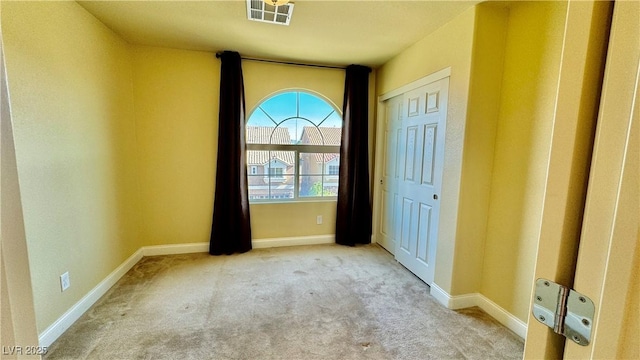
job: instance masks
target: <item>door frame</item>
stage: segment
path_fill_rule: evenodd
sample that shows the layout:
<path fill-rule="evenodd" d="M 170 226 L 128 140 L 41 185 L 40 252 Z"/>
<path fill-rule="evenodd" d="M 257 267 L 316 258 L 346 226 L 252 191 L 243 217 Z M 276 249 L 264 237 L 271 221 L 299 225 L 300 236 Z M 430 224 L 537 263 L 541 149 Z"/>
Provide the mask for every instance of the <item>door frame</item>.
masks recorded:
<path fill-rule="evenodd" d="M 638 238 L 639 174 L 639 154 L 640 88 L 640 3 L 636 1 L 616 2 L 613 17 L 595 142 L 577 264 L 573 287 L 590 298 L 595 303 L 595 313 L 591 323 L 591 343 L 587 346 L 580 346 L 566 339 L 564 357 L 575 359 L 607 359 L 638 358 L 640 354 L 640 343 L 638 336 L 638 287 L 640 282 L 637 268 L 640 261 L 640 246 Z"/>
<path fill-rule="evenodd" d="M 33 297 L 26 237 L 24 226 L 23 212 L 18 177 L 9 92 L 1 28 L 0 29 L 0 161 L 1 165 L 0 174 L 1 185 L 0 190 L 1 205 L 0 216 L 0 316 L 2 320 L 0 328 L 0 358 L 6 355 L 10 358 L 40 358 L 40 355 L 29 356 L 20 352 L 29 347 L 36 348 L 39 344 Z"/>
<path fill-rule="evenodd" d="M 536 278 L 544 278 L 572 288 L 573 283 L 589 173 L 604 67 L 604 55 L 606 51 L 612 6 L 611 2 L 568 0 L 558 85 L 556 92 L 556 100 L 540 230 L 532 290 L 533 295 Z M 552 358 L 562 358 L 565 344 L 564 337 L 556 334 L 549 328 L 537 321 L 532 314 L 533 301 L 530 301 L 530 307 L 524 357 L 533 359 Z"/>

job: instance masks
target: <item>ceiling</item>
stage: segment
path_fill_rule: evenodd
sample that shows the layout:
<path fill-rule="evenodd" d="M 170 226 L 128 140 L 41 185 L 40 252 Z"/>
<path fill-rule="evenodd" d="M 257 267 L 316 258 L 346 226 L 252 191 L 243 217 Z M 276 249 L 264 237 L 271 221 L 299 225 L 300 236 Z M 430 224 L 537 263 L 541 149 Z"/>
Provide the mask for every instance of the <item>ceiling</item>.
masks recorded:
<path fill-rule="evenodd" d="M 246 0 L 228 0 L 224 1 L 78 1 L 83 7 L 130 43 L 182 49 L 210 51 L 233 50 L 247 57 L 318 64 L 335 65 L 359 64 L 375 67 L 381 65 L 406 48 L 480 1 L 342 1 L 296 0 L 290 24 L 286 26 L 251 21 L 247 19 Z"/>

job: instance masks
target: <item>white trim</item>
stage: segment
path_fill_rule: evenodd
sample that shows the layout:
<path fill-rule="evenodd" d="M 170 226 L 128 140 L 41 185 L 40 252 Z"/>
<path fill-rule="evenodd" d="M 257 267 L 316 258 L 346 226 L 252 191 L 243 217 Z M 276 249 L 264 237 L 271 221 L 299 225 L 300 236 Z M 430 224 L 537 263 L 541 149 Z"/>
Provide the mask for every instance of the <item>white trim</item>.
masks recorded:
<path fill-rule="evenodd" d="M 143 257 L 143 249 L 141 248 L 135 252 L 95 287 L 91 290 L 52 324 L 39 335 L 39 345 L 42 347 L 48 347 L 60 336 L 96 302 L 125 274 Z"/>
<path fill-rule="evenodd" d="M 263 248 L 267 248 L 289 246 L 307 245 L 326 244 L 335 243 L 335 235 L 331 234 L 332 235 L 320 235 L 310 236 L 294 237 L 272 238 L 254 239 L 252 242 L 252 247 L 256 249 Z"/>
<path fill-rule="evenodd" d="M 143 256 L 153 256 L 164 255 L 179 254 L 192 253 L 209 252 L 209 242 L 202 242 L 200 243 L 172 244 L 168 245 L 146 246 L 141 248 Z"/>
<path fill-rule="evenodd" d="M 430 287 L 430 294 L 439 302 L 444 306 L 450 309 L 459 309 L 477 306 L 499 322 L 525 340 L 527 332 L 527 324 L 491 300 L 479 293 L 475 293 L 453 296 L 448 293 L 434 283 Z"/>
<path fill-rule="evenodd" d="M 428 75 L 403 86 L 383 94 L 378 97 L 378 102 L 383 102 L 389 99 L 420 87 L 445 78 L 451 75 L 451 67 L 448 67 Z"/>
<path fill-rule="evenodd" d="M 477 299 L 478 293 L 474 293 L 454 296 L 450 295 L 436 284 L 434 282 L 430 287 L 430 293 L 436 300 L 449 309 L 454 309 L 452 310 L 467 308 L 475 306 L 479 306 Z"/>
<path fill-rule="evenodd" d="M 451 308 L 451 295 L 450 295 L 436 284 L 432 283 L 430 286 L 430 293 L 439 303 L 448 308 Z"/>
<path fill-rule="evenodd" d="M 477 294 L 478 303 L 477 305 L 487 313 L 522 338 L 525 339 L 527 334 L 527 324 L 492 301 L 481 294 Z"/>
<path fill-rule="evenodd" d="M 310 245 L 321 244 L 329 244 L 335 242 L 335 236 L 332 234 L 328 235 L 301 236 L 295 237 L 270 238 L 252 239 L 252 248 L 256 249 L 263 248 L 290 246 Z M 209 242 L 201 242 L 199 243 L 175 244 L 166 245 L 146 246 L 141 248 L 143 256 L 152 256 L 178 254 L 209 252 Z"/>
<path fill-rule="evenodd" d="M 478 305 L 477 296 L 480 294 L 474 293 L 470 294 L 467 294 L 452 296 L 450 302 L 450 309 L 462 309 L 471 307 L 476 306 L 480 306 Z"/>
<path fill-rule="evenodd" d="M 252 248 L 256 249 L 265 248 L 308 245 L 325 244 L 335 243 L 335 237 L 332 233 L 331 235 L 300 236 L 296 237 L 268 238 L 256 239 L 252 239 Z M 205 252 L 209 251 L 209 242 L 203 242 L 201 243 L 175 244 L 143 247 L 143 256 L 151 256 L 177 254 Z"/>

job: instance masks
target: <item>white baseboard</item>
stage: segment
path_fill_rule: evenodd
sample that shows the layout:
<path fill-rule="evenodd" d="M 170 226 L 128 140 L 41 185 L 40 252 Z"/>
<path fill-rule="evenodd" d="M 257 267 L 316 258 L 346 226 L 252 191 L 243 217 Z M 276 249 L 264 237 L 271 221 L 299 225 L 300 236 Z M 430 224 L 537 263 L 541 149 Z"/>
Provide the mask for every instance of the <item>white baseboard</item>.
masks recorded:
<path fill-rule="evenodd" d="M 522 338 L 525 339 L 527 334 L 527 324 L 481 294 L 477 294 L 478 303 L 477 305 L 487 313 Z"/>
<path fill-rule="evenodd" d="M 181 254 L 192 253 L 209 252 L 209 242 L 202 242 L 198 243 L 174 244 L 166 245 L 146 246 L 141 248 L 144 256 L 155 256 L 162 255 Z"/>
<path fill-rule="evenodd" d="M 279 238 L 265 238 L 252 240 L 252 248 L 258 249 L 261 248 L 267 248 L 289 246 L 324 244 L 335 243 L 335 235 L 315 235 L 313 236 L 285 237 Z M 142 247 L 143 256 L 152 256 L 178 254 L 192 253 L 209 252 L 209 242 L 202 242 L 200 243 L 174 244 L 166 245 L 148 246 Z"/>
<path fill-rule="evenodd" d="M 95 287 L 90 291 L 59 318 L 39 335 L 39 345 L 43 347 L 48 347 L 61 335 L 95 303 L 125 274 L 143 257 L 143 252 L 141 248 L 133 254 L 120 265 Z"/>
<path fill-rule="evenodd" d="M 451 302 L 451 295 L 450 295 L 436 284 L 434 283 L 430 285 L 430 294 L 439 302 L 444 306 L 447 308 L 452 309 Z"/>
<path fill-rule="evenodd" d="M 48 347 L 90 308 L 94 304 L 128 271 L 144 256 L 150 256 L 191 253 L 209 252 L 209 242 L 203 242 L 200 243 L 172 244 L 168 245 L 146 246 L 142 247 L 127 259 L 103 280 L 39 335 L 39 344 L 43 347 Z M 277 238 L 253 239 L 252 244 L 253 248 L 265 248 L 300 245 L 309 245 L 335 243 L 335 235 L 319 235 L 317 236 L 312 236 Z"/>
<path fill-rule="evenodd" d="M 335 235 L 316 235 L 314 236 L 290 237 L 276 238 L 253 239 L 252 243 L 252 247 L 257 249 L 262 248 L 267 248 L 289 246 L 309 245 L 326 244 L 335 243 Z"/>
<path fill-rule="evenodd" d="M 476 293 L 453 296 L 447 293 L 435 283 L 430 286 L 430 294 L 439 302 L 444 306 L 450 309 L 459 309 L 477 306 L 490 315 L 499 322 L 522 338 L 526 338 L 527 328 L 527 324 L 504 309 L 480 293 Z"/>
<path fill-rule="evenodd" d="M 252 239 L 252 248 L 256 249 L 289 246 L 325 244 L 334 243 L 335 239 L 334 235 L 319 235 L 315 236 L 288 237 L 276 238 Z M 143 256 L 152 256 L 178 254 L 192 253 L 209 252 L 209 242 L 203 242 L 201 243 L 174 244 L 168 245 L 147 246 L 142 248 Z"/>
<path fill-rule="evenodd" d="M 453 296 L 450 301 L 450 307 L 448 308 L 455 309 L 460 309 L 467 308 L 475 306 L 480 306 L 478 305 L 477 296 L 479 294 L 465 294 L 463 295 Z"/>

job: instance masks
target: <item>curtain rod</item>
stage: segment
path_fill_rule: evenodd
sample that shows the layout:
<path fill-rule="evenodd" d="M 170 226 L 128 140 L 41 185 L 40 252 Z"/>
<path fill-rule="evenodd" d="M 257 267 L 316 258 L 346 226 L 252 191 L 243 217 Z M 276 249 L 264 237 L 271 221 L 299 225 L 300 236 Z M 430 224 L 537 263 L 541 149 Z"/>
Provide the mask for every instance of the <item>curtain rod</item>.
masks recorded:
<path fill-rule="evenodd" d="M 301 66 L 321 68 L 334 69 L 338 69 L 342 70 L 346 69 L 346 66 L 340 66 L 324 65 L 316 64 L 302 63 L 282 61 L 265 59 L 248 57 L 241 57 L 242 60 L 261 62 L 280 64 L 286 65 Z M 216 53 L 216 57 L 219 58 L 222 53 Z"/>
<path fill-rule="evenodd" d="M 245 57 L 241 57 L 243 60 L 261 62 L 281 64 L 286 65 L 301 66 L 321 68 L 334 69 L 339 69 L 343 70 L 347 68 L 344 66 L 335 66 L 327 65 L 313 64 L 303 63 L 291 62 L 272 60 L 255 58 Z"/>

